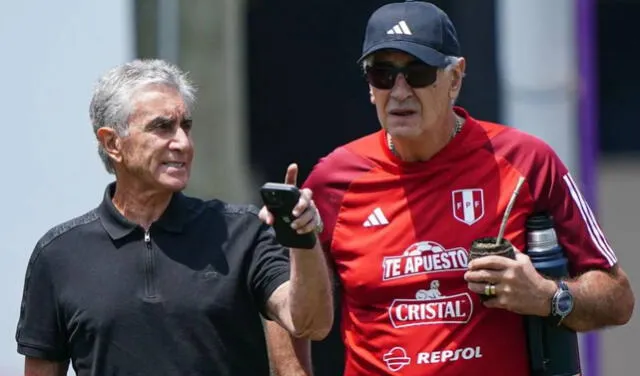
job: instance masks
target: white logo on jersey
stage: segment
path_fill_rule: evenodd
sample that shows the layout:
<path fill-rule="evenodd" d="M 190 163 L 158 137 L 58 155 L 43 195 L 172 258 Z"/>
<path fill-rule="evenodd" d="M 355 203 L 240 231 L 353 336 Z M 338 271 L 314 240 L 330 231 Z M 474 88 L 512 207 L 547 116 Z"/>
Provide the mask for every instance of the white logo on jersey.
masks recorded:
<path fill-rule="evenodd" d="M 381 226 L 383 226 L 389 224 L 389 222 L 380 207 L 377 207 L 368 217 L 363 224 L 364 227 Z"/>
<path fill-rule="evenodd" d="M 420 352 L 416 354 L 416 365 L 425 365 L 438 363 L 453 362 L 464 360 L 478 359 L 483 357 L 482 351 L 479 345 L 474 347 L 466 347 L 454 349 L 440 350 L 436 350 L 429 352 Z M 382 359 L 390 371 L 396 372 L 408 365 L 410 365 L 412 360 L 403 347 L 396 346 L 382 356 Z"/>
<path fill-rule="evenodd" d="M 384 257 L 383 262 L 383 280 L 388 280 L 433 272 L 456 271 L 462 271 L 466 269 L 468 264 L 468 255 L 467 250 L 461 247 L 446 249 L 441 245 L 432 241 L 423 241 L 411 245 L 399 256 L 392 256 Z"/>
<path fill-rule="evenodd" d="M 462 293 L 449 296 L 443 296 L 439 290 L 440 285 L 438 280 L 433 280 L 430 285 L 430 289 L 418 290 L 415 299 L 395 299 L 388 310 L 389 315 L 392 325 L 396 328 L 425 325 L 438 324 L 466 324 L 470 319 L 473 312 L 473 305 L 471 297 L 469 293 Z"/>
<path fill-rule="evenodd" d="M 483 357 L 480 346 L 461 348 L 454 350 L 448 350 L 418 353 L 416 364 L 428 364 L 435 363 L 454 362 L 460 359 L 468 360 L 481 358 Z"/>
<path fill-rule="evenodd" d="M 411 363 L 411 359 L 407 356 L 405 348 L 400 347 L 395 347 L 383 355 L 383 360 L 386 364 L 388 369 L 393 372 L 398 371 Z"/>

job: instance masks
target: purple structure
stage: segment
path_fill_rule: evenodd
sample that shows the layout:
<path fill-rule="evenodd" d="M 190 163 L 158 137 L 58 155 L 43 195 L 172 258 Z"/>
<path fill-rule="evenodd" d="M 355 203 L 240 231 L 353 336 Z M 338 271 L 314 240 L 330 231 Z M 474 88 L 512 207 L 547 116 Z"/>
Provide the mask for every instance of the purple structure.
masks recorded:
<path fill-rule="evenodd" d="M 597 5 L 595 0 L 576 0 L 577 46 L 579 77 L 578 122 L 581 188 L 585 198 L 590 204 L 594 212 L 597 212 L 596 191 L 597 180 L 596 163 L 598 149 L 597 131 L 598 123 L 598 95 L 596 58 L 597 60 Z M 585 368 L 583 376 L 601 376 L 600 350 L 600 341 L 597 333 L 590 333 L 583 336 L 581 359 Z"/>

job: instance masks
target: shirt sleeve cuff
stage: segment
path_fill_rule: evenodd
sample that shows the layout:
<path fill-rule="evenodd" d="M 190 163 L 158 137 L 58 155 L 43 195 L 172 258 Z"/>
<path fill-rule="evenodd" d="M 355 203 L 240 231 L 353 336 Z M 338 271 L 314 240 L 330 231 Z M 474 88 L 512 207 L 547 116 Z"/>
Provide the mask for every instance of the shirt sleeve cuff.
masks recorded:
<path fill-rule="evenodd" d="M 290 279 L 289 271 L 288 270 L 285 272 L 280 274 L 276 277 L 266 286 L 263 297 L 263 301 L 261 302 L 260 311 L 263 317 L 267 320 L 272 321 L 272 319 L 268 316 L 267 311 L 267 305 L 268 301 L 275 290 Z"/>
<path fill-rule="evenodd" d="M 68 356 L 61 352 L 57 352 L 51 349 L 46 349 L 41 347 L 19 343 L 17 347 L 17 352 L 22 355 L 29 357 L 51 361 L 59 362 L 63 362 L 68 360 Z"/>

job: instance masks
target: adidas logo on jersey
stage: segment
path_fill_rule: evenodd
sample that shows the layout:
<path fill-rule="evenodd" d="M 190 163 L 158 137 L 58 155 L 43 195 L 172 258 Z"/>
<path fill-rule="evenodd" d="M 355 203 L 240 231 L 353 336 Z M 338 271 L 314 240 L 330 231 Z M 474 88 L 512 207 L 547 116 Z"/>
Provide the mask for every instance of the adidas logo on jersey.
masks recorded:
<path fill-rule="evenodd" d="M 382 211 L 381 208 L 378 207 L 370 214 L 363 224 L 364 227 L 381 226 L 389 224 L 389 222 Z"/>

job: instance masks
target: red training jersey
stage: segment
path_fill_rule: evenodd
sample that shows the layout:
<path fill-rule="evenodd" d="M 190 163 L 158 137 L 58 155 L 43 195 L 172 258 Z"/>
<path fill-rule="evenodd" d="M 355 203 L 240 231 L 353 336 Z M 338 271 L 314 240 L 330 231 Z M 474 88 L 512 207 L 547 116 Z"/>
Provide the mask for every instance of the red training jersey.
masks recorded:
<path fill-rule="evenodd" d="M 443 149 L 428 161 L 407 163 L 398 159 L 389 151 L 383 130 L 366 136 L 336 149 L 317 164 L 304 185 L 312 189 L 325 226 L 321 239 L 334 265 L 342 287 L 341 330 L 345 348 L 345 376 L 376 375 L 528 375 L 528 360 L 522 316 L 504 310 L 485 308 L 476 294 L 469 290 L 463 277 L 468 261 L 468 249 L 474 239 L 497 235 L 504 211 L 520 175 L 526 178 L 508 222 L 504 236 L 520 249 L 525 249 L 525 220 L 532 213 L 545 211 L 553 215 L 558 238 L 569 260 L 571 273 L 575 275 L 593 268 L 609 269 L 618 261 L 568 170 L 546 143 L 516 129 L 474 119 L 458 106 L 455 111 L 466 119 L 461 132 Z"/>

